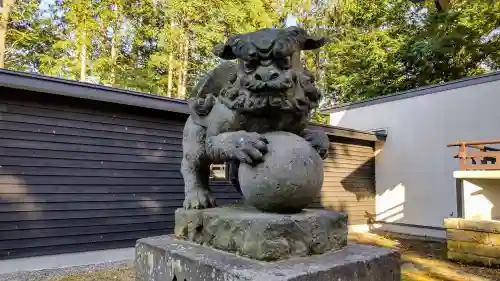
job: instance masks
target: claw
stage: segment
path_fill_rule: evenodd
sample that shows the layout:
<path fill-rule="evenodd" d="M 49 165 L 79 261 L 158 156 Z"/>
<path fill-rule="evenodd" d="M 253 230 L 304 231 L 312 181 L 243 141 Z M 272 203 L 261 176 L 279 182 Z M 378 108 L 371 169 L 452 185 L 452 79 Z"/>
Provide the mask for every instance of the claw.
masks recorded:
<path fill-rule="evenodd" d="M 304 139 L 308 141 L 312 146 L 319 154 L 322 159 L 325 159 L 328 155 L 328 151 L 330 144 L 328 137 L 323 132 L 315 131 L 309 131 L 304 135 Z"/>
<path fill-rule="evenodd" d="M 320 149 L 322 148 L 318 149 L 317 150 L 319 154 L 322 159 L 326 159 L 328 156 L 328 149 Z"/>
<path fill-rule="evenodd" d="M 201 191 L 192 191 L 186 194 L 186 197 L 183 204 L 184 209 L 203 209 L 215 207 L 216 205 L 215 199 L 210 195 L 209 191 L 203 191 L 205 190 Z"/>

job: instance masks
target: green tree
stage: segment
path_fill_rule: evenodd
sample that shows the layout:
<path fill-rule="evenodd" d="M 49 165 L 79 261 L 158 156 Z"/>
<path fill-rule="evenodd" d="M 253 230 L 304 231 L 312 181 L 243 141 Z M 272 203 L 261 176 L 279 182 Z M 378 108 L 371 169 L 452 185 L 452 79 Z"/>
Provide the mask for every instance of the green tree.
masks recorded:
<path fill-rule="evenodd" d="M 7 55 L 9 68 L 27 71 L 33 71 L 52 76 L 97 83 L 175 97 L 184 98 L 198 78 L 218 62 L 211 53 L 213 45 L 223 40 L 232 33 L 240 33 L 271 26 L 277 17 L 275 1 L 267 0 L 228 1 L 218 0 L 203 1 L 199 0 L 178 1 L 168 0 L 81 0 L 75 1 L 57 0 L 45 11 L 40 10 L 40 0 L 32 1 L 20 0 L 14 5 L 10 5 L 8 22 L 4 29 L 6 36 L 5 42 L 7 50 L 2 53 Z"/>
<path fill-rule="evenodd" d="M 2 8 L 0 12 L 0 68 L 4 68 L 5 66 L 5 59 L 7 52 L 7 34 L 9 26 L 9 22 L 11 15 L 11 10 L 12 10 L 15 3 L 15 1 L 13 0 L 5 0 L 3 3 Z"/>
<path fill-rule="evenodd" d="M 330 101 L 336 99 L 340 102 L 357 101 L 426 85 L 449 81 L 472 75 L 486 72 L 498 68 L 499 37 L 493 32 L 500 27 L 500 3 L 486 0 L 471 1 L 457 0 L 445 11 L 440 11 L 431 3 L 416 4 L 406 0 L 377 0 L 369 1 L 353 0 L 342 9 L 343 16 L 339 18 L 328 15 L 329 27 L 326 31 L 333 40 L 326 48 L 325 73 L 322 83 Z"/>
<path fill-rule="evenodd" d="M 36 59 L 34 56 L 36 51 L 40 51 L 45 37 L 47 31 L 41 20 L 38 9 L 39 1 L 32 1 L 20 0 L 16 2 L 12 1 L 5 2 L 2 18 L 6 20 L 1 25 L 5 25 L 0 32 L 0 42 L 4 41 L 1 49 L 0 62 L 0 67 L 6 67 L 12 69 L 28 71 Z"/>
<path fill-rule="evenodd" d="M 99 4 L 92 0 L 80 0 L 76 1 L 64 0 L 61 5 L 66 9 L 65 14 L 65 18 L 67 22 L 69 31 L 71 30 L 69 39 L 74 41 L 76 54 L 74 60 L 78 60 L 79 64 L 73 64 L 73 67 L 78 67 L 79 71 L 79 81 L 86 81 L 87 77 L 90 72 L 89 65 L 91 61 L 94 49 L 94 42 L 97 41 L 95 36 L 100 31 L 97 19 L 97 14 L 99 10 Z"/>
<path fill-rule="evenodd" d="M 96 57 L 93 63 L 94 75 L 98 76 L 101 83 L 116 87 L 120 86 L 119 77 L 121 70 L 120 63 L 126 63 L 123 59 L 124 37 L 128 34 L 125 27 L 126 19 L 124 12 L 126 8 L 125 0 L 102 0 L 97 6 L 98 10 L 96 19 L 99 31 L 95 39 L 100 42 Z"/>
<path fill-rule="evenodd" d="M 272 26 L 276 15 L 272 2 L 260 0 L 241 1 L 243 0 L 232 1 L 210 0 L 212 1 L 192 0 L 180 2 L 181 1 L 167 1 L 167 15 L 171 23 L 171 27 L 168 31 L 172 42 L 177 46 L 177 50 L 173 50 L 173 74 L 177 78 L 176 89 L 174 96 L 185 97 L 196 82 L 197 78 L 217 63 L 211 53 L 213 45 L 224 40 L 227 35 L 252 31 L 256 29 Z"/>
<path fill-rule="evenodd" d="M 425 85 L 450 81 L 473 75 L 481 74 L 500 67 L 498 56 L 500 48 L 500 37 L 494 33 L 500 31 L 500 2 L 494 2 L 487 0 L 468 1 L 456 0 L 446 13 L 430 12 L 421 24 L 414 27 L 412 35 L 403 45 L 394 59 L 402 62 L 405 76 L 409 78 L 402 84 L 402 88 L 408 89 Z"/>

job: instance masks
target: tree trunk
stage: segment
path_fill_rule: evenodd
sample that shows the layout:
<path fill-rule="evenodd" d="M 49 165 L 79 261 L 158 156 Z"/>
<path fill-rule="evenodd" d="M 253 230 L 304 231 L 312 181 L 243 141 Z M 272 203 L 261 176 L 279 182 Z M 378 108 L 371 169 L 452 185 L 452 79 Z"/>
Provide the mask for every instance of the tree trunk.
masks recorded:
<path fill-rule="evenodd" d="M 171 44 L 171 42 L 167 42 L 168 45 L 166 46 L 169 46 L 168 51 L 169 51 L 168 66 L 168 77 L 167 91 L 167 95 L 168 97 L 172 97 L 173 69 L 173 48 Z M 172 21 L 170 24 L 171 29 L 173 28 L 174 24 Z"/>
<path fill-rule="evenodd" d="M 80 81 L 85 82 L 86 80 L 86 62 L 87 52 L 87 48 L 86 44 L 82 44 L 81 46 L 80 59 L 81 63 L 80 72 Z"/>
<path fill-rule="evenodd" d="M 435 0 L 435 4 L 437 9 L 440 11 L 445 11 L 449 9 L 451 5 L 449 0 Z"/>
<path fill-rule="evenodd" d="M 116 40 L 115 35 L 113 35 L 111 44 L 111 75 L 110 73 L 111 79 L 110 83 L 114 88 L 116 85 L 116 48 L 115 43 L 116 45 Z"/>
<path fill-rule="evenodd" d="M 315 54 L 314 52 L 314 56 L 315 72 L 316 72 L 315 76 L 315 80 L 318 81 L 320 80 L 320 50 L 316 50 Z"/>
<path fill-rule="evenodd" d="M 111 40 L 111 64 L 110 83 L 114 88 L 116 85 L 116 74 L 117 54 L 117 48 L 116 44 L 117 44 L 118 29 L 119 25 L 118 20 L 119 22 L 119 16 L 118 5 L 115 1 L 115 21 L 113 24 L 113 32 Z"/>
<path fill-rule="evenodd" d="M 7 33 L 9 18 L 9 14 L 11 9 L 15 2 L 14 0 L 4 0 L 3 3 L 3 10 L 0 15 L 0 68 L 5 68 L 6 46 L 6 41 Z"/>
<path fill-rule="evenodd" d="M 174 52 L 170 51 L 168 62 L 168 77 L 167 91 L 167 95 L 168 97 L 172 97 L 173 72 L 173 53 Z"/>
<path fill-rule="evenodd" d="M 182 87 L 184 70 L 183 71 L 183 67 L 184 65 L 182 60 L 184 56 L 183 51 L 184 53 L 184 35 L 181 35 L 179 42 L 181 42 L 179 45 L 179 57 L 177 73 L 178 74 L 177 79 L 178 77 L 177 83 L 177 87 L 176 92 L 174 96 L 176 98 L 181 96 Z"/>
<path fill-rule="evenodd" d="M 183 54 L 182 60 L 183 59 L 182 65 L 183 63 L 182 70 L 182 78 L 181 91 L 179 97 L 179 98 L 184 99 L 186 98 L 187 80 L 188 65 L 189 57 L 189 46 L 190 48 L 189 41 L 189 37 L 185 35 Z"/>

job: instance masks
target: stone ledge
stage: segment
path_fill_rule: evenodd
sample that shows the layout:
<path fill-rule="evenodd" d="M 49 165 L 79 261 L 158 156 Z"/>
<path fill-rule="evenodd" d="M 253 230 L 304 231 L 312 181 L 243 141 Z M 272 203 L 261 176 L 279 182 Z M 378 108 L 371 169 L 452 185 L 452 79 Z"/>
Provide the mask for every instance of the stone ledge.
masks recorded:
<path fill-rule="evenodd" d="M 500 246 L 487 245 L 485 244 L 469 242 L 458 241 L 448 240 L 447 243 L 447 248 L 449 252 L 452 252 L 468 254 L 473 254 L 479 256 L 493 258 L 500 260 Z"/>
<path fill-rule="evenodd" d="M 475 220 L 467 219 L 453 218 L 449 218 L 444 220 L 444 227 L 447 229 L 455 229 L 475 231 L 483 232 L 494 233 L 500 234 L 500 221 L 494 220 Z"/>
<path fill-rule="evenodd" d="M 496 246 L 500 246 L 500 234 L 473 231 L 465 230 L 451 229 L 447 229 L 447 239 L 448 241 L 452 240 L 453 241 L 468 242 Z"/>
<path fill-rule="evenodd" d="M 471 253 L 462 253 L 450 251 L 448 251 L 447 254 L 448 259 L 458 262 L 475 265 L 479 265 L 483 266 L 496 268 L 500 267 L 500 259 L 496 258 L 482 256 Z"/>
<path fill-rule="evenodd" d="M 500 266 L 500 221 L 493 221 L 477 220 L 454 218 L 450 218 L 444 220 L 447 236 L 447 253 L 448 259 L 463 263 L 474 264 L 491 267 L 496 267 Z"/>
<path fill-rule="evenodd" d="M 175 214 L 175 236 L 184 239 L 225 251 L 259 260 L 271 261 L 287 259 L 293 257 L 321 254 L 333 250 L 339 250 L 347 245 L 347 216 L 341 213 L 324 210 L 307 209 L 300 213 L 288 215 L 268 213 L 263 213 L 250 206 L 231 206 L 199 210 L 190 210 L 178 209 Z"/>
<path fill-rule="evenodd" d="M 489 171 L 454 171 L 453 174 L 454 178 L 463 179 L 492 179 L 497 180 L 495 179 L 500 179 L 500 171 L 491 170 Z"/>
<path fill-rule="evenodd" d="M 191 242 L 177 239 L 172 236 L 167 235 L 138 240 L 136 248 L 136 261 L 137 281 L 201 281 L 300 281 L 323 280 L 350 281 L 397 281 L 401 280 L 399 261 L 399 255 L 396 251 L 379 247 L 351 244 L 341 250 L 320 255 L 298 258 L 275 262 L 263 262 L 242 257 Z"/>

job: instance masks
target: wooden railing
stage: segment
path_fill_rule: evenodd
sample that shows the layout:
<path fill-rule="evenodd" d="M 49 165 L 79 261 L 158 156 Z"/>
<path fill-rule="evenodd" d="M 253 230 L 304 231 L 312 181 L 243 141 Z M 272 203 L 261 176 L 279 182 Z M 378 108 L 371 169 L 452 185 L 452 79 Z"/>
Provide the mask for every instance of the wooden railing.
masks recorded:
<path fill-rule="evenodd" d="M 460 170 L 500 170 L 500 162 L 497 162 L 497 157 L 500 157 L 500 149 L 494 148 L 485 145 L 500 144 L 500 140 L 493 140 L 491 141 L 483 141 L 463 142 L 459 142 L 453 143 L 446 145 L 449 147 L 458 146 L 459 150 L 457 154 L 455 154 L 454 158 L 460 158 Z M 468 150 L 468 148 L 476 149 L 480 151 L 473 150 L 473 151 Z"/>

